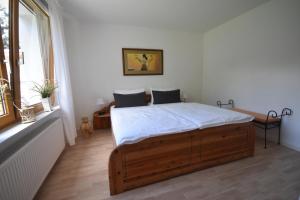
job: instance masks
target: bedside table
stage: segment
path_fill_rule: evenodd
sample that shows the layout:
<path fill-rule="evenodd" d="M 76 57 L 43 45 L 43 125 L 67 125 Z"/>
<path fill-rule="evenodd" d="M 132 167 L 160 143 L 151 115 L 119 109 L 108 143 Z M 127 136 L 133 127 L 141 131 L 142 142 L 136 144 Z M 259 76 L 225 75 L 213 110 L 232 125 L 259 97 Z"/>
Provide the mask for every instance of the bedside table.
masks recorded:
<path fill-rule="evenodd" d="M 98 111 L 94 113 L 93 118 L 93 129 L 106 129 L 111 127 L 110 113 L 108 112 L 99 115 L 99 112 L 101 111 Z"/>

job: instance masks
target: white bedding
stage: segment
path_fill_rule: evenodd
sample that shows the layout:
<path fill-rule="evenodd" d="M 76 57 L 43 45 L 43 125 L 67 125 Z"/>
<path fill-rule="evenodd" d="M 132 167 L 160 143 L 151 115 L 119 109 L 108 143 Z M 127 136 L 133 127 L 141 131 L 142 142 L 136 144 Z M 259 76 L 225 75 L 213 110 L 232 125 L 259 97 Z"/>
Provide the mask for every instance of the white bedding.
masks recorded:
<path fill-rule="evenodd" d="M 115 139 L 117 145 L 135 143 L 142 140 L 147 138 L 165 134 L 182 132 L 197 129 L 197 125 L 184 118 L 178 117 L 172 113 L 166 110 L 156 106 L 140 106 L 142 107 L 119 108 L 111 108 L 111 115 L 112 127 Z"/>
<path fill-rule="evenodd" d="M 176 115 L 186 119 L 192 122 L 197 125 L 197 128 L 201 129 L 229 124 L 239 123 L 243 123 L 251 121 L 255 118 L 249 115 L 236 112 L 230 110 L 198 103 L 172 103 L 174 104 L 169 104 L 163 105 L 165 104 L 156 105 L 163 109 L 168 111 Z"/>
<path fill-rule="evenodd" d="M 111 108 L 111 115 L 112 127 L 116 143 L 118 145 L 135 143 L 147 138 L 162 135 L 184 132 L 191 130 L 200 129 L 228 124 L 248 122 L 253 120 L 253 117 L 248 115 L 224 109 L 197 103 L 174 103 L 170 104 L 164 104 L 147 106 L 124 108 Z"/>

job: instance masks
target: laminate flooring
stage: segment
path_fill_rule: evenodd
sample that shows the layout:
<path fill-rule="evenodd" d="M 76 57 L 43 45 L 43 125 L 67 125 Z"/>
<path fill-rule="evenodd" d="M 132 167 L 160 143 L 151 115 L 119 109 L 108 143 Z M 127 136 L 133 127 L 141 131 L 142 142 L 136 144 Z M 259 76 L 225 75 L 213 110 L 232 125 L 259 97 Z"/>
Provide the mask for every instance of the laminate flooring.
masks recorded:
<path fill-rule="evenodd" d="M 43 200 L 121 200 L 214 200 L 222 199 L 223 200 L 245 199 L 258 200 L 298 200 L 300 193 L 300 152 L 295 151 L 279 145 L 269 142 L 268 150 L 263 148 L 263 140 L 257 138 L 255 156 L 226 164 L 170 179 L 165 181 L 139 188 L 114 196 L 110 196 L 109 192 L 108 171 L 108 159 L 113 147 L 113 140 L 110 129 L 96 131 L 91 137 L 87 138 L 80 136 L 77 139 L 77 144 L 71 147 L 67 147 L 58 160 L 43 184 L 35 198 Z"/>

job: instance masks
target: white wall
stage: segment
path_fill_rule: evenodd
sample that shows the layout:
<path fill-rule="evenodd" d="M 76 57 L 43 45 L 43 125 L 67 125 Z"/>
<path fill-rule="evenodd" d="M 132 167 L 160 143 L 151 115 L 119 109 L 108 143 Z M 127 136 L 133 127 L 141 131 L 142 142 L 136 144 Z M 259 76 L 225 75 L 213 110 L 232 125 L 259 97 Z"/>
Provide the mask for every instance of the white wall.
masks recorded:
<path fill-rule="evenodd" d="M 78 126 L 82 116 L 89 116 L 91 120 L 92 113 L 97 109 L 95 104 L 97 97 L 102 97 L 109 101 L 113 99 L 112 93 L 116 89 L 126 89 L 143 88 L 148 89 L 152 87 L 178 87 L 187 95 L 189 100 L 195 101 L 199 101 L 201 97 L 202 51 L 202 36 L 197 33 L 193 33 L 143 28 L 124 26 L 93 24 L 80 23 L 78 24 L 72 22 L 70 18 L 66 18 L 64 23 L 71 68 L 71 79 L 75 105 L 76 120 Z M 151 48 L 164 50 L 164 75 L 152 76 L 123 76 L 122 59 L 122 48 Z"/>
<path fill-rule="evenodd" d="M 214 104 L 219 99 L 226 101 L 230 98 L 234 99 L 237 107 L 248 109 L 259 112 L 266 112 L 271 109 L 279 111 L 284 107 L 289 107 L 293 109 L 294 115 L 284 120 L 283 127 L 282 142 L 289 147 L 300 150 L 300 59 L 300 0 L 272 0 L 208 32 L 204 36 L 204 58 L 203 79 L 203 91 L 202 96 L 205 103 Z"/>

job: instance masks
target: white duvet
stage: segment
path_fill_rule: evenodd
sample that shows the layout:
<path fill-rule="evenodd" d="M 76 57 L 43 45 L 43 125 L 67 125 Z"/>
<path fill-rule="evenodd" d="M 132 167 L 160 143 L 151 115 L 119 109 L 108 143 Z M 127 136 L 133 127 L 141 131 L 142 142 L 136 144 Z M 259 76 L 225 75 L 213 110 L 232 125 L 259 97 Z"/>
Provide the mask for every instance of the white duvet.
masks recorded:
<path fill-rule="evenodd" d="M 135 143 L 147 138 L 163 135 L 184 132 L 191 130 L 200 129 L 228 124 L 241 123 L 248 122 L 253 120 L 252 116 L 236 112 L 229 110 L 197 103 L 174 103 L 170 104 L 163 104 L 139 107 L 121 108 L 111 108 L 111 117 L 112 127 L 116 143 L 118 145 Z"/>

